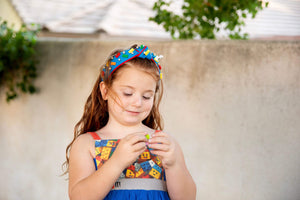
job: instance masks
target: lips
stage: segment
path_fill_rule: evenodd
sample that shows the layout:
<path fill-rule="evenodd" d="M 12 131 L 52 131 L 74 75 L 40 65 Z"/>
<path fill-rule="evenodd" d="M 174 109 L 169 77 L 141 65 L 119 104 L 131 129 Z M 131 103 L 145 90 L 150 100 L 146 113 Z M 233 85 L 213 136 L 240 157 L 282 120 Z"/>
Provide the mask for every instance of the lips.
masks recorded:
<path fill-rule="evenodd" d="M 134 115 L 138 115 L 140 112 L 135 111 L 131 111 L 127 110 L 127 112 Z"/>

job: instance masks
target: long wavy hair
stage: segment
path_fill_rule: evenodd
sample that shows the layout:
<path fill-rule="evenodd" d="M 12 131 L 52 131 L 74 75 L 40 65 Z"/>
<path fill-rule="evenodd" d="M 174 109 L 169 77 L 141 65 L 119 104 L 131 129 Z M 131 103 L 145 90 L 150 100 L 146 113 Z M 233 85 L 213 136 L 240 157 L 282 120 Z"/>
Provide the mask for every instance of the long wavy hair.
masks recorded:
<path fill-rule="evenodd" d="M 91 93 L 88 97 L 85 105 L 83 114 L 81 118 L 74 128 L 74 137 L 70 144 L 66 147 L 66 160 L 63 164 L 63 168 L 66 169 L 63 175 L 68 173 L 69 169 L 69 152 L 74 142 L 79 136 L 88 132 L 96 131 L 102 128 L 107 124 L 109 116 L 108 111 L 107 101 L 103 100 L 100 90 L 100 84 L 102 80 L 110 92 L 114 95 L 116 95 L 111 89 L 113 83 L 120 73 L 125 66 L 138 68 L 142 70 L 152 76 L 157 82 L 153 105 L 149 115 L 141 122 L 145 125 L 153 129 L 159 130 L 163 130 L 163 123 L 162 118 L 159 111 L 159 106 L 162 98 L 163 92 L 163 84 L 161 79 L 160 81 L 159 73 L 156 64 L 150 60 L 137 57 L 127 62 L 120 67 L 112 74 L 107 76 L 107 75 L 102 73 L 103 69 L 107 63 L 109 64 L 114 55 L 124 50 L 123 49 L 119 49 L 112 52 L 106 61 L 101 68 L 97 79 L 94 85 Z M 136 48 L 138 45 L 132 45 L 131 48 Z"/>

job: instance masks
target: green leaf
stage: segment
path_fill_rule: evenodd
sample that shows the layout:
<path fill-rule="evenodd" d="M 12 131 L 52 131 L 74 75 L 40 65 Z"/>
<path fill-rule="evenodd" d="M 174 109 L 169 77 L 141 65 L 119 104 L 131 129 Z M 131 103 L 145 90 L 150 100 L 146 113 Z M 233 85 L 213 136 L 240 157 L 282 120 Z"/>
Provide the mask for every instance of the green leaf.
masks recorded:
<path fill-rule="evenodd" d="M 265 5 L 265 7 L 268 7 L 269 3 L 270 2 L 266 2 Z"/>
<path fill-rule="evenodd" d="M 28 89 L 31 94 L 36 93 L 36 89 L 33 85 L 29 85 Z"/>

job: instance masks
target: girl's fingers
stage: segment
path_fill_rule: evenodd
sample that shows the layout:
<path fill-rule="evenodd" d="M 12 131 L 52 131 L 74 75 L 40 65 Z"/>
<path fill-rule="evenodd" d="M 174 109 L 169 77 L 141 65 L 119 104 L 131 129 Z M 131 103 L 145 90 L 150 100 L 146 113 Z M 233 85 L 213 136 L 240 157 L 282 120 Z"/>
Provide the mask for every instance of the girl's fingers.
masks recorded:
<path fill-rule="evenodd" d="M 131 139 L 130 143 L 133 145 L 140 143 L 144 143 L 148 140 L 147 139 L 144 135 L 139 135 Z"/>
<path fill-rule="evenodd" d="M 165 151 L 166 152 L 170 150 L 170 146 L 162 143 L 152 143 L 148 145 L 149 147 L 150 148 L 156 150 Z"/>
<path fill-rule="evenodd" d="M 140 142 L 146 142 L 147 140 L 148 139 L 144 136 L 148 133 L 140 132 L 138 133 L 134 133 L 129 135 L 124 138 L 126 140 L 131 144 L 132 144 L 132 145 L 137 143 Z"/>
<path fill-rule="evenodd" d="M 163 160 L 165 156 L 166 152 L 158 150 L 153 150 L 149 151 L 152 152 L 150 153 L 160 157 L 160 160 Z"/>
<path fill-rule="evenodd" d="M 138 142 L 140 143 L 136 143 L 133 147 L 134 151 L 136 152 L 141 151 L 146 149 L 146 143 L 144 142 Z"/>
<path fill-rule="evenodd" d="M 161 143 L 169 145 L 171 144 L 171 139 L 169 137 L 163 136 L 154 136 L 156 137 L 152 137 L 149 141 L 149 144 Z"/>
<path fill-rule="evenodd" d="M 168 136 L 168 134 L 165 134 L 167 133 L 160 131 L 158 131 L 154 133 L 153 132 L 152 136 Z"/>
<path fill-rule="evenodd" d="M 152 134 L 152 137 L 168 137 L 166 138 L 170 137 L 170 135 L 165 133 L 161 131 L 160 132 L 156 132 Z"/>

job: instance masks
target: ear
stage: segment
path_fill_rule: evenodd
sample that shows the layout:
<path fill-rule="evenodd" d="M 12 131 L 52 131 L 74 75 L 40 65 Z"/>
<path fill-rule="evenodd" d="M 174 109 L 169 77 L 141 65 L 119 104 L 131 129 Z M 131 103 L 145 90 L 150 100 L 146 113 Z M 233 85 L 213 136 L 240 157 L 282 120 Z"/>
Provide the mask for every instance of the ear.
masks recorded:
<path fill-rule="evenodd" d="M 100 90 L 103 100 L 107 100 L 108 92 L 107 88 L 104 82 L 102 81 L 100 84 Z"/>

